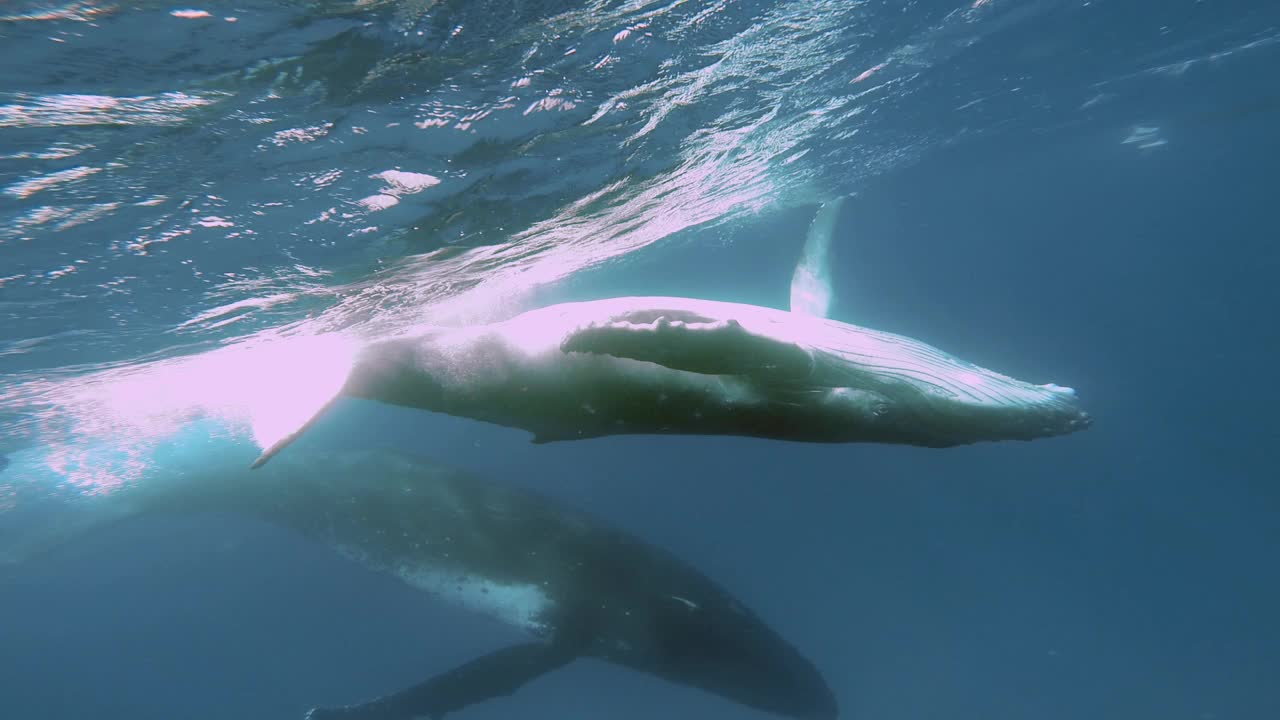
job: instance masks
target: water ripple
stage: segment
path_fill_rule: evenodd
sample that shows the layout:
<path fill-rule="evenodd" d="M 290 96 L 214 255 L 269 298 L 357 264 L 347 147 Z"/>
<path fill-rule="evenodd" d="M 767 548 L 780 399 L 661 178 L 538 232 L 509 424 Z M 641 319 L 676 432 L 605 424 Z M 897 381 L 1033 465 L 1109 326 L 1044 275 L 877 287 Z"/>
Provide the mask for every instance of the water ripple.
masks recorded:
<path fill-rule="evenodd" d="M 413 323 L 488 320 L 516 312 L 535 289 L 674 237 L 691 238 L 783 208 L 856 192 L 878 174 L 911 162 L 930 150 L 981 135 L 1020 129 L 1030 132 L 1100 112 L 1136 81 L 1168 76 L 1170 50 L 1157 39 L 1135 44 L 1131 56 L 1088 67 L 1071 48 L 1102 22 L 1122 26 L 1121 9 L 1049 0 L 891 4 L 834 0 L 747 1 L 549 0 L 534 1 L 336 0 L 296 3 L 199 3 L 181 17 L 170 3 L 15 3 L 0 19 L 0 40 L 8 52 L 0 98 L 0 364 L 0 429 L 10 445 L 106 433 L 123 426 L 167 432 L 190 413 L 232 411 L 202 396 L 123 409 L 114 387 L 217 385 L 208 375 L 244 369 L 239 359 L 222 367 L 208 358 L 283 337 L 392 332 Z M 1275 32 L 1242 43 L 1238 31 L 1178 55 L 1202 66 L 1241 52 L 1269 52 Z M 1128 117 L 1118 128 L 1148 125 Z"/>

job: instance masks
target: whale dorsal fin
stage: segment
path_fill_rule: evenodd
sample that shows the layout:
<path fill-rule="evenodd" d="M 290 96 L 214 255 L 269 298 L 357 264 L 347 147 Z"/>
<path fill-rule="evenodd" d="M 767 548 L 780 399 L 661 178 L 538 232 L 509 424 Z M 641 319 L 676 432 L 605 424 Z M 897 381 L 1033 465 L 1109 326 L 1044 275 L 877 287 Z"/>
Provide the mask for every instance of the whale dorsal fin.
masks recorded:
<path fill-rule="evenodd" d="M 821 205 L 810 225 L 800 260 L 793 274 L 790 297 L 790 311 L 818 317 L 828 317 L 833 296 L 830 262 L 830 247 L 837 219 L 845 198 L 841 197 Z"/>
<path fill-rule="evenodd" d="M 491 698 L 510 695 L 527 683 L 574 660 L 580 654 L 577 647 L 560 643 L 533 642 L 506 647 L 461 665 L 406 689 L 365 703 L 342 707 L 312 709 L 306 716 L 308 720 L 407 720 L 420 717 L 437 718 Z"/>

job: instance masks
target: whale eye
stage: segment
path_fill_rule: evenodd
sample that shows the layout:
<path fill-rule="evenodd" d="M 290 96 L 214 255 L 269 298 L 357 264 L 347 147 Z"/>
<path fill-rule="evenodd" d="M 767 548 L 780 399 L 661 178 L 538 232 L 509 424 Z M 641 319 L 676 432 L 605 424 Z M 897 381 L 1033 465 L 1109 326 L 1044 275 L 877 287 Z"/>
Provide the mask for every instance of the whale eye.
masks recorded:
<path fill-rule="evenodd" d="M 873 405 L 872 412 L 875 417 L 882 417 L 888 414 L 889 410 L 888 404 L 883 402 L 878 402 Z"/>

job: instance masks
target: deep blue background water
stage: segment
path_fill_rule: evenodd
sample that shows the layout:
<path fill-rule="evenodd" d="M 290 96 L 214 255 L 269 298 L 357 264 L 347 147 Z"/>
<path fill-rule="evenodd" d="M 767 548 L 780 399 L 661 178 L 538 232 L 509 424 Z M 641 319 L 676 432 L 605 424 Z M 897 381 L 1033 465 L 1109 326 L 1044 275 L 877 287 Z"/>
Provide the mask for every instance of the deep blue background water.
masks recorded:
<path fill-rule="evenodd" d="M 1280 713 L 1280 572 L 1280 497 L 1273 468 L 1280 443 L 1274 364 L 1280 344 L 1274 173 L 1280 150 L 1275 93 L 1257 80 L 1275 71 L 1277 52 L 1264 48 L 1229 67 L 1186 72 L 1171 85 L 1149 85 L 1095 115 L 1063 124 L 1029 123 L 950 144 L 858 184 L 837 234 L 836 318 L 920 337 L 981 365 L 1076 386 L 1097 423 L 1088 432 L 1054 440 L 944 450 L 863 446 L 816 446 L 737 439 L 625 437 L 535 448 L 520 433 L 407 411 L 351 406 L 327 428 L 334 443 L 386 437 L 488 475 L 535 487 L 674 551 L 730 588 L 817 663 L 850 718 L 1271 718 Z M 0 576 L 0 714 L 17 718 L 280 718 L 318 702 L 347 702 L 400 687 L 516 639 L 514 631 L 445 606 L 312 547 L 283 531 L 233 518 L 209 517 L 198 522 L 154 518 L 114 531 L 41 564 Z M 697 295 L 781 305 L 809 215 L 794 207 L 645 249 L 628 260 L 576 275 L 556 291 L 571 298 L 636 293 Z M 586 660 L 541 679 L 513 697 L 469 708 L 465 717 L 753 717 L 719 699 Z M 1136 124 L 1157 127 L 1168 144 L 1143 150 L 1123 142 Z M 1104 56 L 1125 37 L 1098 36 L 1091 55 Z M 1082 36 L 1055 38 L 1065 54 Z"/>

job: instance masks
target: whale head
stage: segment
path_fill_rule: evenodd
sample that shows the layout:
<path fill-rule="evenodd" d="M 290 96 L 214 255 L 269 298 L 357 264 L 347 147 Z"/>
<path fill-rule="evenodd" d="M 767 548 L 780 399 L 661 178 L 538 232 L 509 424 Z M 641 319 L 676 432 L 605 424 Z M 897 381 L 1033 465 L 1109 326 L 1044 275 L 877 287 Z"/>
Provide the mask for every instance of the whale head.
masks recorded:
<path fill-rule="evenodd" d="M 862 437 L 867 440 L 939 448 L 989 441 L 1010 440 L 1031 440 L 1069 434 L 1087 429 L 1094 423 L 1092 417 L 1080 407 L 1073 389 L 1054 386 L 1023 386 L 1020 393 L 973 399 L 935 387 L 900 385 L 893 387 L 882 385 L 875 390 L 836 388 L 827 391 L 822 405 L 831 413 L 830 426 L 836 428 L 852 419 Z"/>
<path fill-rule="evenodd" d="M 834 720 L 838 713 L 837 701 L 826 681 L 811 661 L 752 613 L 727 597 L 707 607 L 672 595 L 653 616 L 656 644 L 653 665 L 645 669 L 673 682 L 696 687 L 749 707 L 796 720 Z"/>
<path fill-rule="evenodd" d="M 815 348 L 815 384 L 825 386 L 823 422 L 829 427 L 853 426 L 862 439 L 930 447 L 948 447 L 984 441 L 1029 440 L 1069 434 L 1090 428 L 1093 419 L 1082 409 L 1075 389 L 1054 384 L 1033 384 L 970 363 L 912 338 L 847 325 L 839 327 L 838 342 Z"/>

